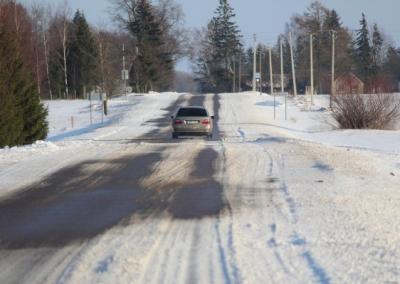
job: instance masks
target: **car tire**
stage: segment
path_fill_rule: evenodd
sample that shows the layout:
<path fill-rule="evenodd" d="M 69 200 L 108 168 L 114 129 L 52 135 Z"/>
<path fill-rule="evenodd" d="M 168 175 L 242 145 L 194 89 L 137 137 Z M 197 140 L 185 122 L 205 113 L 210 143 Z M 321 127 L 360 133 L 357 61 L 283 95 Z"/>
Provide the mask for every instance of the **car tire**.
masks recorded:
<path fill-rule="evenodd" d="M 173 133 L 172 135 L 172 139 L 178 139 L 179 137 L 177 133 Z"/>

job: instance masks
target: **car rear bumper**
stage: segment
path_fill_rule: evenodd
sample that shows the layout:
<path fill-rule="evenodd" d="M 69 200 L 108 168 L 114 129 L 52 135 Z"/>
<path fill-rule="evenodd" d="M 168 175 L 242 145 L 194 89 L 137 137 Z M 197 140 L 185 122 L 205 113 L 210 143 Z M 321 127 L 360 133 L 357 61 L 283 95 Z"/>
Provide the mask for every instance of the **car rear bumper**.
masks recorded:
<path fill-rule="evenodd" d="M 212 129 L 214 129 L 209 125 L 206 126 L 200 125 L 193 127 L 195 126 L 180 125 L 182 126 L 174 126 L 173 128 L 174 132 L 179 133 L 212 133 Z"/>
<path fill-rule="evenodd" d="M 174 132 L 174 135 L 177 136 L 211 136 L 212 134 L 212 132 Z"/>

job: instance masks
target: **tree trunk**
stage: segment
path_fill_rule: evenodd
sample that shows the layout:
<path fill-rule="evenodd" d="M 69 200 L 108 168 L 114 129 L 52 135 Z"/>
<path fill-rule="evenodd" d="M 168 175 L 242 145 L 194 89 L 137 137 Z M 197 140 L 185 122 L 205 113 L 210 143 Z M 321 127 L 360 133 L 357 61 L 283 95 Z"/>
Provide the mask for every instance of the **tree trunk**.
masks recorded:
<path fill-rule="evenodd" d="M 18 16 L 17 2 L 16 0 L 14 2 L 14 19 L 16 28 L 16 32 L 18 35 L 19 31 Z"/>
<path fill-rule="evenodd" d="M 64 69 L 65 89 L 66 97 L 69 98 L 68 82 L 67 73 L 67 64 L 66 51 L 67 29 L 67 23 L 66 19 L 64 19 L 63 34 L 63 51 Z"/>
<path fill-rule="evenodd" d="M 46 31 L 43 31 L 43 36 L 44 52 L 46 68 L 46 73 L 48 85 L 49 91 L 50 100 L 54 99 L 53 98 L 51 84 L 51 82 L 49 68 L 48 54 L 47 47 L 47 42 Z"/>

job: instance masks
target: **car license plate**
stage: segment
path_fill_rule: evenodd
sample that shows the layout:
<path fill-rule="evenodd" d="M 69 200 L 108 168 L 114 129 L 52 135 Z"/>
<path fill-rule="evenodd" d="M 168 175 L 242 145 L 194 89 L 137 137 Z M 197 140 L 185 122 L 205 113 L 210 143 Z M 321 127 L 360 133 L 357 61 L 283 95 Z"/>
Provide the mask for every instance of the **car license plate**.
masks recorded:
<path fill-rule="evenodd" d="M 198 122 L 200 121 L 188 120 L 190 121 L 186 121 L 187 126 L 188 125 L 192 125 L 200 123 Z"/>

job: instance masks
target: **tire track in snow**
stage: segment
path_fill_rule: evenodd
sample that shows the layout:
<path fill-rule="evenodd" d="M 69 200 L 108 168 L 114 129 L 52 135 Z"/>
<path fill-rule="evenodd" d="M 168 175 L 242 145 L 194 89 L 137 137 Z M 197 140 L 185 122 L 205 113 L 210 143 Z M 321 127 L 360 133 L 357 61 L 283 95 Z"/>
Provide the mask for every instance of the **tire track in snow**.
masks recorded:
<path fill-rule="evenodd" d="M 236 257 L 236 251 L 234 245 L 233 229 L 233 225 L 231 221 L 228 227 L 228 233 L 226 243 L 227 249 L 224 249 L 223 237 L 223 233 L 221 233 L 221 220 L 222 219 L 218 218 L 214 225 L 215 233 L 217 237 L 218 250 L 219 254 L 220 265 L 223 273 L 224 279 L 224 283 L 229 284 L 238 283 L 242 283 L 239 267 L 238 268 Z"/>
<path fill-rule="evenodd" d="M 186 283 L 195 283 L 197 282 L 197 278 L 198 272 L 196 260 L 199 258 L 199 243 L 201 238 L 200 234 L 201 234 L 200 224 L 196 223 L 192 232 L 192 238 L 190 247 L 189 258 L 190 260 L 188 266 L 188 271 L 186 281 Z"/>
<path fill-rule="evenodd" d="M 273 267 L 277 264 L 282 269 L 283 275 L 287 275 L 289 282 L 298 280 L 296 271 L 296 267 L 306 264 L 308 268 L 312 271 L 300 251 L 297 258 L 292 260 L 290 251 L 286 248 L 293 246 L 290 242 L 289 236 L 290 236 L 291 227 L 294 229 L 298 221 L 297 205 L 285 181 L 284 174 L 284 167 L 281 167 L 282 157 L 277 154 L 275 159 L 271 153 L 275 152 L 273 149 L 281 143 L 286 142 L 282 139 L 276 139 L 272 138 L 263 143 L 268 143 L 268 148 L 261 147 L 264 151 L 266 156 L 269 156 L 269 160 L 266 173 L 267 177 L 264 182 L 272 189 L 272 196 L 271 203 L 275 206 L 269 216 L 267 214 L 268 210 L 261 210 L 262 214 L 258 218 L 269 220 L 270 224 L 267 228 L 267 234 L 271 236 L 266 243 L 267 247 L 272 250 L 272 257 L 275 257 L 275 263 L 269 263 L 265 261 L 265 264 Z M 242 129 L 240 124 L 237 120 L 236 114 L 231 102 L 231 97 L 226 98 L 227 104 L 231 106 L 229 110 L 224 108 L 224 119 L 227 121 L 235 121 L 232 124 L 228 123 L 227 126 L 231 125 L 230 130 L 231 135 L 240 137 L 243 143 L 245 140 L 245 129 Z M 254 206 L 258 201 L 267 201 L 259 195 L 260 192 L 254 186 L 250 186 L 251 180 L 242 184 L 250 187 L 244 188 L 238 187 L 236 190 L 238 198 L 242 199 L 244 192 L 248 193 L 252 196 L 248 202 L 249 206 Z M 256 170 L 264 165 L 258 165 L 263 160 L 260 156 L 256 155 L 253 162 L 257 165 L 253 165 L 249 162 L 251 167 L 249 171 Z M 283 232 L 288 231 L 285 238 L 281 244 L 277 238 L 277 229 L 282 228 Z M 271 279 L 273 283 L 275 278 L 272 272 Z M 249 143 L 254 146 L 260 143 Z M 316 280 L 324 279 L 323 277 L 316 278 Z M 275 219 L 275 212 L 279 214 Z M 224 255 L 221 251 L 222 259 L 224 259 Z M 234 193 L 233 200 L 237 199 Z M 246 159 L 253 159 L 250 156 Z M 243 155 L 248 154 L 243 151 Z M 254 176 L 259 176 L 255 172 Z M 280 245 L 285 243 L 285 247 Z M 313 259 L 313 263 L 318 263 Z M 253 257 L 256 257 L 256 252 Z M 262 141 L 256 141 L 261 143 Z"/>
<path fill-rule="evenodd" d="M 228 216 L 219 216 L 215 222 L 214 227 L 217 238 L 218 248 L 219 253 L 220 263 L 224 277 L 224 281 L 228 284 L 235 283 L 242 283 L 242 279 L 238 264 L 237 263 L 237 258 L 235 246 L 234 242 L 233 219 L 233 213 L 231 205 L 226 197 L 226 193 L 224 193 L 224 199 L 227 205 L 226 205 Z M 228 184 L 224 181 L 224 177 L 226 172 L 226 149 L 224 143 L 220 142 L 221 150 L 221 156 L 219 160 L 218 170 L 217 172 L 220 176 L 216 178 L 221 179 L 220 183 L 224 185 Z M 224 221 L 228 220 L 226 241 L 225 239 L 227 250 L 224 249 L 223 238 L 223 233 L 221 233 L 221 218 L 224 218 Z"/>
<path fill-rule="evenodd" d="M 194 168 L 191 173 L 191 178 L 187 177 L 180 186 L 174 188 L 165 211 L 171 214 L 170 225 L 160 240 L 158 246 L 152 249 L 152 256 L 148 262 L 147 268 L 140 283 L 158 283 L 162 282 L 171 283 L 183 283 L 184 280 L 190 279 L 192 283 L 200 282 L 198 272 L 192 268 L 199 264 L 191 262 L 193 258 L 192 254 L 198 252 L 194 246 L 197 237 L 201 236 L 200 241 L 204 242 L 202 235 L 196 235 L 196 228 L 203 219 L 217 215 L 223 209 L 223 205 L 221 197 L 221 189 L 218 183 L 212 178 L 213 174 L 213 165 L 218 155 L 210 148 L 206 148 L 198 153 L 197 158 L 194 159 L 195 163 Z M 189 263 L 188 268 L 182 267 L 183 263 Z M 206 252 L 201 252 L 200 258 Z"/>
<path fill-rule="evenodd" d="M 289 243 L 300 250 L 298 254 L 303 260 L 314 277 L 317 282 L 321 284 L 330 284 L 330 277 L 328 276 L 326 271 L 318 262 L 313 256 L 313 255 L 309 248 L 307 248 L 307 241 L 305 237 L 303 237 L 294 229 Z M 297 205 L 294 199 L 290 193 L 289 189 L 287 185 L 285 176 L 286 174 L 285 170 L 286 156 L 281 154 L 277 157 L 279 157 L 278 162 L 281 181 L 281 189 L 288 208 L 290 215 L 291 223 L 294 227 L 297 224 L 299 219 L 297 209 Z"/>
<path fill-rule="evenodd" d="M 296 277 L 293 273 L 294 268 L 292 263 L 286 263 L 285 258 L 282 251 L 280 250 L 277 235 L 278 228 L 278 224 L 281 226 L 276 217 L 272 214 L 272 222 L 269 226 L 271 237 L 268 241 L 267 245 L 273 252 L 274 257 L 281 268 L 284 274 L 290 277 L 292 281 L 296 279 Z M 281 170 L 279 167 L 279 163 L 275 161 L 272 155 L 264 147 L 263 152 L 268 158 L 269 162 L 268 163 L 269 165 L 267 175 L 267 182 L 275 186 L 282 192 L 282 183 L 280 179 L 275 176 L 281 175 Z M 279 207 L 275 205 L 275 210 L 279 212 L 281 216 L 286 219 L 290 220 L 282 210 L 278 209 Z M 287 189 L 283 192 L 287 195 L 288 193 Z M 287 203 L 287 196 L 284 197 Z M 292 214 L 294 212 L 289 210 Z"/>

